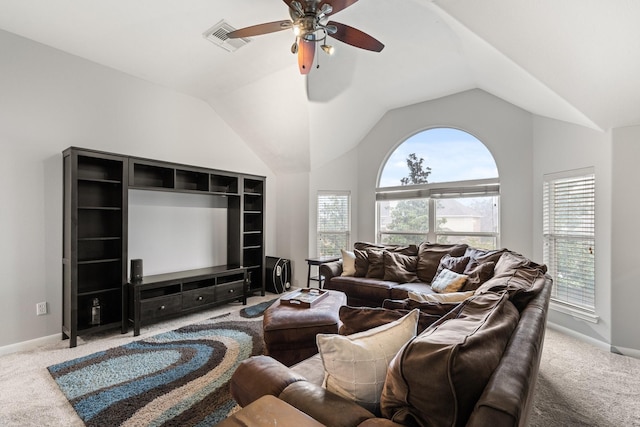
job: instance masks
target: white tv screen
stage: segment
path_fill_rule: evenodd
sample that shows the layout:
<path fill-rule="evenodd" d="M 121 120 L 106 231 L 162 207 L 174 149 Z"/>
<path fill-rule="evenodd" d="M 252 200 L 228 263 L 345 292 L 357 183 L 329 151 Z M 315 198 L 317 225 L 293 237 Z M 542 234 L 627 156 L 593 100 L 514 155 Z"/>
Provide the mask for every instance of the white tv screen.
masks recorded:
<path fill-rule="evenodd" d="M 204 194 L 178 193 L 142 190 L 129 190 L 128 255 L 129 259 L 143 259 L 143 276 L 223 265 L 227 264 L 227 198 Z"/>

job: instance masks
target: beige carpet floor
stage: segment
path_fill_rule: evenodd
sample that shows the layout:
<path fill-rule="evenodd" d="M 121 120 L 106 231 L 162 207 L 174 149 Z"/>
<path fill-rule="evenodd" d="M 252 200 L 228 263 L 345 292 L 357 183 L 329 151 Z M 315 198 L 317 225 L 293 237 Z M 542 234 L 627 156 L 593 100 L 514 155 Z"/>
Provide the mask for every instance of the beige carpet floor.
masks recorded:
<path fill-rule="evenodd" d="M 530 426 L 534 427 L 561 426 L 640 426 L 640 360 L 610 353 L 548 328 Z M 142 328 L 140 337 L 133 337 L 131 332 L 122 336 L 117 332 L 82 338 L 76 348 L 70 349 L 67 341 L 62 341 L 30 351 L 12 354 L 0 357 L 0 426 L 12 427 L 43 426 L 82 426 L 83 424 L 46 370 L 47 366 L 124 344 L 215 316 L 233 311 L 235 317 L 242 306 L 238 304 L 230 304 L 177 319 L 148 326 Z M 249 305 L 272 299 L 273 295 L 250 298 Z"/>

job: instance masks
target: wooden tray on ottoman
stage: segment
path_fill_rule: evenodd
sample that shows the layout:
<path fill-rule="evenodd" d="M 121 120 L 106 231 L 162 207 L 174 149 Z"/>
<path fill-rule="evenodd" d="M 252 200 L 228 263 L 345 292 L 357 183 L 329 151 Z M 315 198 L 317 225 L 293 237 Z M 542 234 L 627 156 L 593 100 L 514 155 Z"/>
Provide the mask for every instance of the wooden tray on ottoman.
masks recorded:
<path fill-rule="evenodd" d="M 280 298 L 280 303 L 284 305 L 299 307 L 304 308 L 309 308 L 313 307 L 316 303 L 324 298 L 328 295 L 328 291 L 324 290 L 314 289 L 302 289 Z"/>

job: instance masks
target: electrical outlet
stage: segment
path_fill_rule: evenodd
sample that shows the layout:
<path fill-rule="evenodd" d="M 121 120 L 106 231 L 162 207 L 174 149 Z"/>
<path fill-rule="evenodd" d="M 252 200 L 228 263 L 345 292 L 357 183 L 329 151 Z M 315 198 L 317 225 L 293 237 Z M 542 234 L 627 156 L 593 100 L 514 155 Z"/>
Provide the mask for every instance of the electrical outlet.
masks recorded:
<path fill-rule="evenodd" d="M 47 303 L 45 302 L 41 302 L 36 304 L 37 315 L 39 316 L 48 314 L 47 313 Z"/>

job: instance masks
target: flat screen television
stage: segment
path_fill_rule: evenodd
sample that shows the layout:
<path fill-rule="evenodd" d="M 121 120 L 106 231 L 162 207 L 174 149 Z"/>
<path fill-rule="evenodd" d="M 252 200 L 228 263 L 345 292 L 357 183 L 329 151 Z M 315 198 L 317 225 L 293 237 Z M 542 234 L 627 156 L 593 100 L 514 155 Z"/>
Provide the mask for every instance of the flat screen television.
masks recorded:
<path fill-rule="evenodd" d="M 208 194 L 179 193 L 143 190 L 129 190 L 128 210 L 128 259 L 143 259 L 143 276 L 223 265 L 227 264 L 227 198 Z"/>

